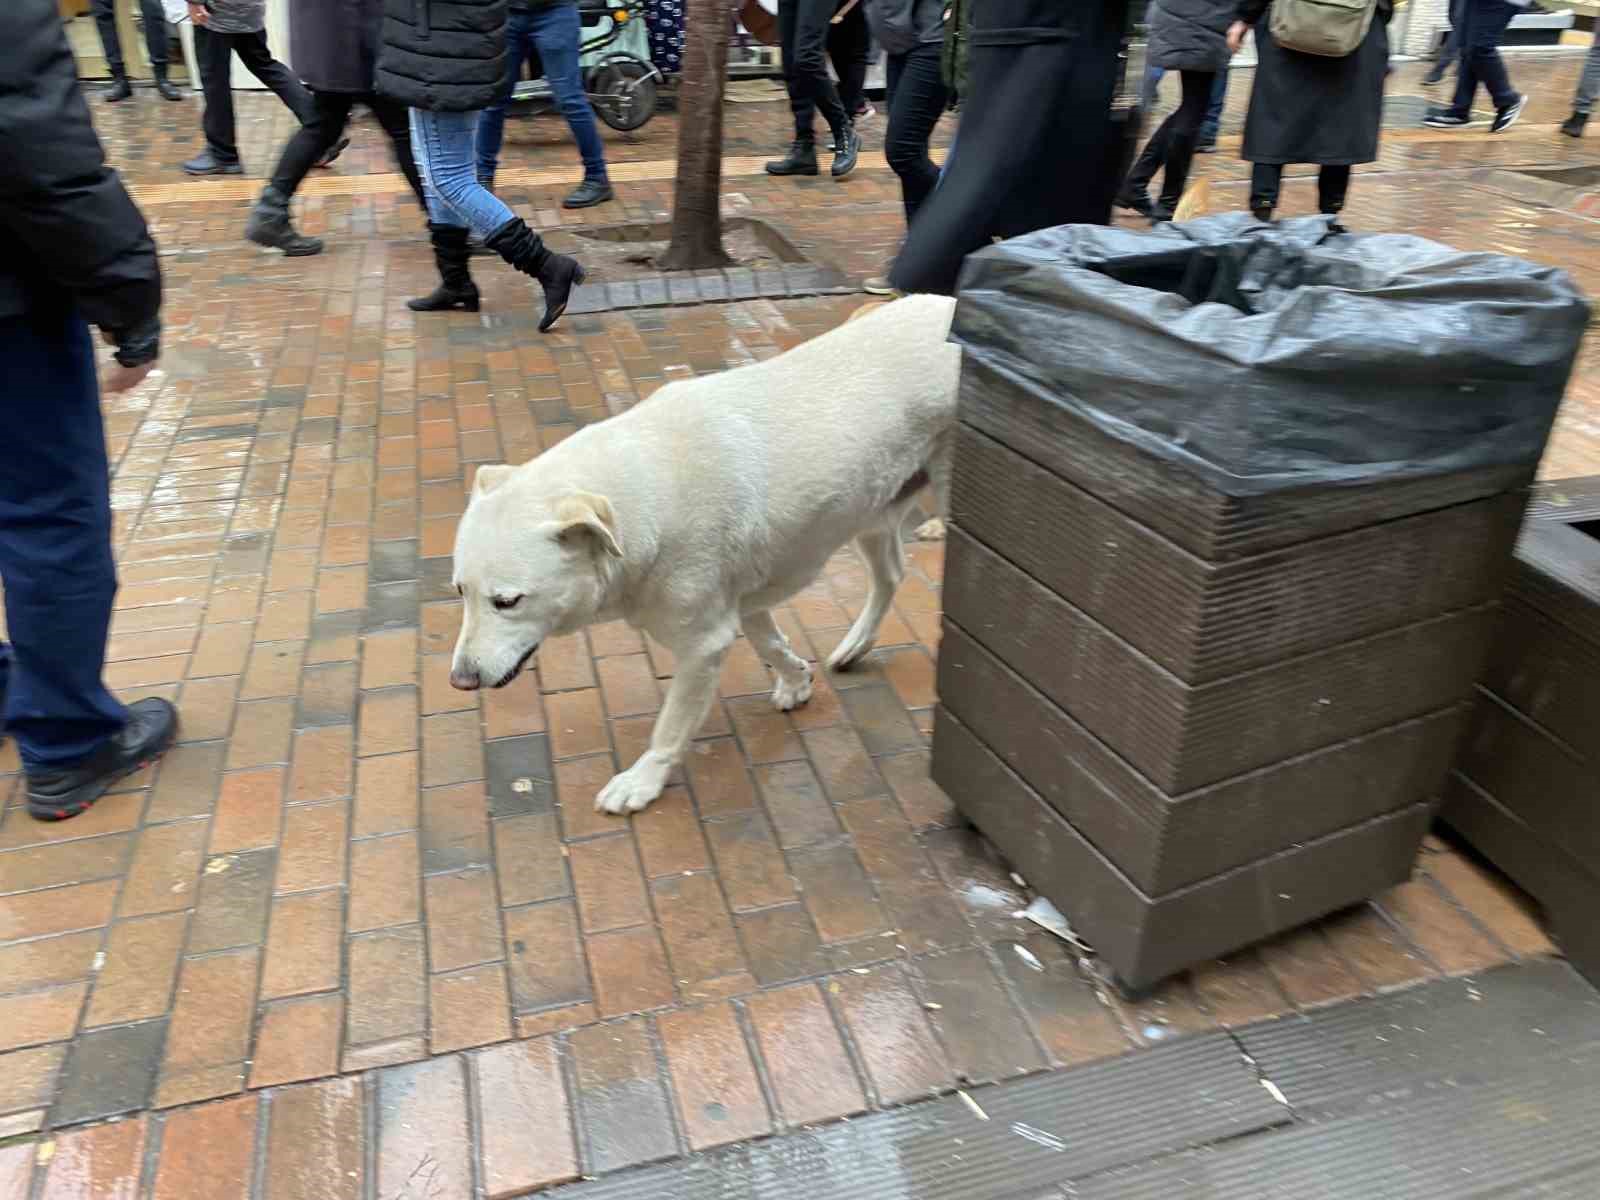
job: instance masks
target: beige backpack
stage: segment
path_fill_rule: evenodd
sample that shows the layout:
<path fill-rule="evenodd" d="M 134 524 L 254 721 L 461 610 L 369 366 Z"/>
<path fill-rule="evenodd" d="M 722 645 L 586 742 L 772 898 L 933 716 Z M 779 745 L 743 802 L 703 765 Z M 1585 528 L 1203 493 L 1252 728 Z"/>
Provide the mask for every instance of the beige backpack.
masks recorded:
<path fill-rule="evenodd" d="M 1272 38 L 1286 49 L 1326 57 L 1345 57 L 1354 52 L 1363 43 L 1374 17 L 1378 0 L 1273 0 L 1269 23 Z"/>

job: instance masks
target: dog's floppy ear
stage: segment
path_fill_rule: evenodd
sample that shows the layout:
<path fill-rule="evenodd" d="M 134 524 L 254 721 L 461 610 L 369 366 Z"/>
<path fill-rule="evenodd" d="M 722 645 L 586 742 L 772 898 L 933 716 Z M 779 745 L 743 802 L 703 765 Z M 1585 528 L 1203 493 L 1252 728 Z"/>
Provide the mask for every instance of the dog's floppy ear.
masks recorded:
<path fill-rule="evenodd" d="M 622 558 L 622 551 L 614 533 L 615 519 L 613 509 L 606 498 L 597 494 L 578 492 L 558 502 L 555 515 L 558 527 L 557 537 L 564 542 L 582 536 L 592 536 L 611 557 Z"/>
<path fill-rule="evenodd" d="M 474 476 L 472 492 L 473 498 L 479 498 L 498 488 L 508 479 L 514 468 L 505 464 L 479 466 Z"/>

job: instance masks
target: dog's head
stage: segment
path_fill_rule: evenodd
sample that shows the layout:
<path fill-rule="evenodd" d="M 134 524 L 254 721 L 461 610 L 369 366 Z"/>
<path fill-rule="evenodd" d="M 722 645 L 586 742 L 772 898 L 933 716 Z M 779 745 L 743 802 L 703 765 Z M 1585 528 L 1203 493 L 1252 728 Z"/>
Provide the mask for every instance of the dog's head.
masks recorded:
<path fill-rule="evenodd" d="M 454 554 L 454 584 L 463 599 L 463 617 L 450 674 L 451 685 L 461 690 L 505 686 L 518 675 L 547 637 L 577 630 L 589 622 L 603 606 L 610 564 L 622 556 L 612 509 L 605 497 L 576 491 L 554 500 L 543 499 L 526 487 L 505 487 L 513 467 L 487 466 L 478 469 L 469 503 L 458 530 Z"/>

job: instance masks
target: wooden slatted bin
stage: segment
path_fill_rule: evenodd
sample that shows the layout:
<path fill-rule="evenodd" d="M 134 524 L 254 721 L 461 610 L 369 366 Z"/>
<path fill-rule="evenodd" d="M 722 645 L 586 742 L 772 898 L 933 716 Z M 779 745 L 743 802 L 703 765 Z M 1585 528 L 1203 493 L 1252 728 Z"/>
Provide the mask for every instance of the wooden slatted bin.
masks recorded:
<path fill-rule="evenodd" d="M 1593 981 L 1600 985 L 1600 773 L 1600 476 L 1542 484 L 1521 536 L 1488 667 L 1445 798 L 1442 818 L 1542 904 L 1565 953 Z"/>
<path fill-rule="evenodd" d="M 1152 324 L 1134 329 L 1120 355 L 1093 361 L 1117 333 L 1106 282 L 1039 265 L 1063 247 L 1020 238 L 970 259 L 954 336 L 966 348 L 943 595 L 945 615 L 933 757 L 934 779 L 1037 891 L 1057 905 L 1130 991 L 1371 896 L 1407 877 L 1455 753 L 1494 622 L 1533 476 L 1587 313 L 1575 292 L 1543 394 L 1518 398 L 1522 436 L 1481 461 L 1453 453 L 1410 470 L 1348 470 L 1367 433 L 1342 446 L 1337 425 L 1317 430 L 1318 448 L 1339 459 L 1342 478 L 1233 488 L 1225 473 L 1195 462 L 1197 447 L 1243 472 L 1258 454 L 1257 429 L 1285 429 L 1252 409 L 1271 388 L 1215 404 L 1198 439 L 1159 409 L 1208 387 L 1205 364 L 1108 415 L 1090 387 L 1116 388 L 1112 370 L 1173 369 L 1173 347 Z M 1027 360 L 1058 318 L 1071 345 L 1051 344 L 1044 367 Z M 1068 295 L 1054 311 L 1038 298 L 1049 286 Z M 1007 323 L 1010 286 L 1020 298 L 1016 326 Z M 1486 377 L 1456 390 L 1467 405 Z M 1220 320 L 1261 321 L 1260 315 L 1228 312 Z M 1072 305 L 1079 287 L 1100 296 Z"/>

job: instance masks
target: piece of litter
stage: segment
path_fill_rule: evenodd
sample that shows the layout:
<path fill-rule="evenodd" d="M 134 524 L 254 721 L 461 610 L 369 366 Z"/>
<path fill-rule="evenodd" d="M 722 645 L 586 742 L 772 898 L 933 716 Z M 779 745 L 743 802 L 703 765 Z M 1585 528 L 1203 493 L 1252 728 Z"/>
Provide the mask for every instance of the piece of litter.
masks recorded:
<path fill-rule="evenodd" d="M 1036 898 L 1022 913 L 1023 917 L 1058 937 L 1066 941 L 1077 949 L 1086 953 L 1092 953 L 1092 948 L 1078 936 L 1065 916 L 1047 899 L 1041 896 Z"/>
<path fill-rule="evenodd" d="M 1024 878 L 1015 872 L 1011 872 L 1010 877 L 1015 884 L 1020 888 L 1026 889 L 1028 886 Z"/>
<path fill-rule="evenodd" d="M 1147 1025 L 1141 1030 L 1142 1034 L 1147 1040 L 1154 1041 L 1162 1040 L 1168 1036 L 1168 1032 L 1164 1027 L 1157 1025 Z"/>
<path fill-rule="evenodd" d="M 1263 1078 L 1259 1080 L 1262 1087 L 1281 1105 L 1288 1107 L 1288 1102 L 1286 1097 L 1279 1087 L 1270 1079 Z"/>
<path fill-rule="evenodd" d="M 957 1094 L 966 1106 L 979 1120 L 986 1121 L 990 1119 L 988 1115 L 967 1092 L 958 1089 Z"/>
<path fill-rule="evenodd" d="M 1067 1149 L 1066 1143 L 1061 1139 L 1047 1132 L 1026 1124 L 1018 1122 L 1011 1125 L 1011 1131 L 1021 1137 L 1045 1148 L 1058 1153 L 1063 1152 Z"/>
<path fill-rule="evenodd" d="M 104 951 L 98 951 L 95 955 L 92 964 L 92 971 L 96 973 L 103 969 L 106 961 L 106 955 Z"/>
<path fill-rule="evenodd" d="M 1017 956 L 1029 967 L 1035 971 L 1042 972 L 1046 969 L 1040 959 L 1024 946 L 1017 944 L 1013 948 Z"/>
<path fill-rule="evenodd" d="M 865 975 L 870 974 L 870 969 L 858 967 L 859 968 L 852 968 L 850 973 L 858 975 Z"/>
<path fill-rule="evenodd" d="M 46 1166 L 54 1157 L 56 1146 L 54 1140 L 39 1143 L 36 1152 L 36 1163 L 40 1166 Z"/>
<path fill-rule="evenodd" d="M 207 861 L 204 872 L 208 875 L 213 875 L 221 873 L 229 869 L 233 861 L 227 856 L 217 856 Z"/>
<path fill-rule="evenodd" d="M 533 792 L 533 780 L 528 777 L 521 777 L 514 780 L 512 784 L 512 789 L 515 793 L 524 794 Z"/>
<path fill-rule="evenodd" d="M 928 1011 L 942 1011 L 943 1007 L 941 1004 L 934 1002 L 924 1002 L 924 1008 Z"/>

